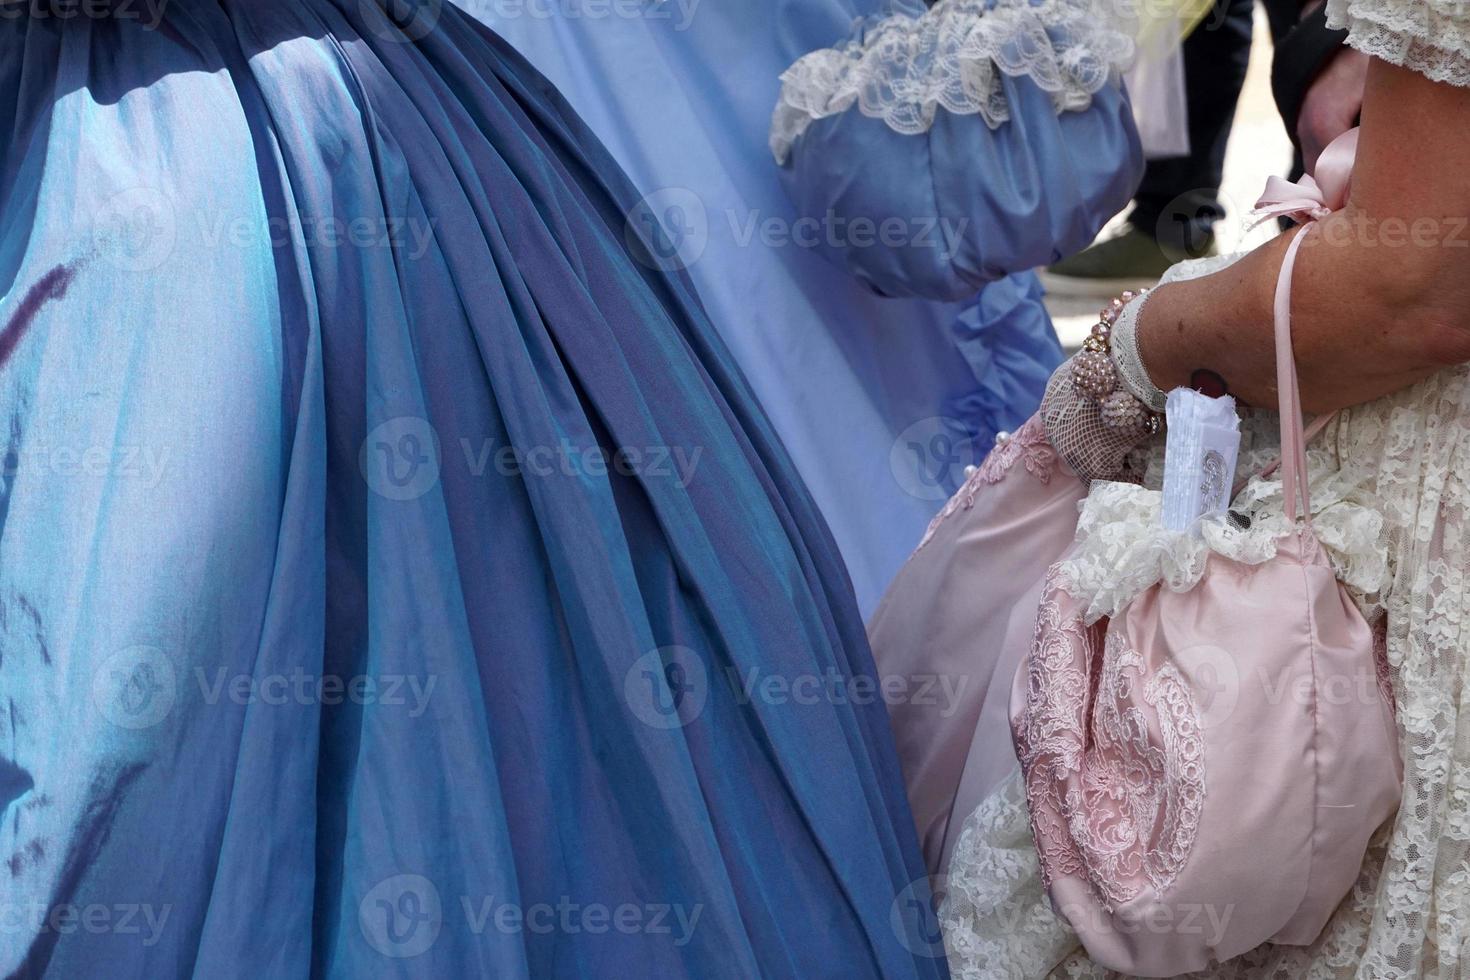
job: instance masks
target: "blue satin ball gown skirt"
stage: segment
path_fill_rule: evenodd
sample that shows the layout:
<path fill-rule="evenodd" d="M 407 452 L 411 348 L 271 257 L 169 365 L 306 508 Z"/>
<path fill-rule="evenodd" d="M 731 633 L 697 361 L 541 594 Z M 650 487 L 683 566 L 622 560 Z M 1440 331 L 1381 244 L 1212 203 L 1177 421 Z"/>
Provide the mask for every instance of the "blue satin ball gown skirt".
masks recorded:
<path fill-rule="evenodd" d="M 862 628 L 830 536 L 685 279 L 661 272 L 625 211 L 633 197 L 619 170 L 550 86 L 495 36 L 446 5 L 350 0 L 130 0 L 81 16 L 0 18 L 0 907 L 0 971 L 26 976 L 930 977 L 942 974 L 911 824 Z"/>

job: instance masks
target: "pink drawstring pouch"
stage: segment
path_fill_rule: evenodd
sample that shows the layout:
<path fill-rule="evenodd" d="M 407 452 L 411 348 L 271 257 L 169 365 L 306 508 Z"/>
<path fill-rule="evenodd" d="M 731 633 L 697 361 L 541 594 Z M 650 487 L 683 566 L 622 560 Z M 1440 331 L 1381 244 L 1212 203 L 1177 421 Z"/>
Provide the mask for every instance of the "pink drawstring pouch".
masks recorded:
<path fill-rule="evenodd" d="M 1357 878 L 1370 838 L 1399 805 L 1402 775 L 1391 696 L 1371 627 L 1338 578 L 1314 527 L 1300 398 L 1290 332 L 1291 269 L 1310 227 L 1297 234 L 1283 262 L 1275 303 L 1283 524 L 1272 555 L 1250 563 L 1207 550 L 1187 589 L 1156 582 L 1103 618 L 1089 614 L 1088 598 L 1073 594 L 1062 562 L 1054 566 L 1043 591 L 1031 648 L 1014 677 L 1010 708 L 1014 745 L 1021 764 L 1042 876 L 1056 911 L 1074 928 L 1091 958 L 1106 968 L 1137 976 L 1174 976 L 1229 959 L 1266 942 L 1301 946 L 1313 942 Z M 1355 133 L 1325 153 L 1316 181 L 1272 184 L 1260 210 L 1317 219 L 1345 200 Z"/>

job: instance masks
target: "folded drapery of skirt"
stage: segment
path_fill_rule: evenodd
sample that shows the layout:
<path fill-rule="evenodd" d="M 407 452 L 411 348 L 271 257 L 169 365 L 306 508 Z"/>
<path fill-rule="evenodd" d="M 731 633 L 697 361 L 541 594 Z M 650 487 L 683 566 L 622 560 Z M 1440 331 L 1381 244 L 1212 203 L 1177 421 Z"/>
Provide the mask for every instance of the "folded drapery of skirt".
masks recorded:
<path fill-rule="evenodd" d="M 644 3 L 628 5 L 616 15 L 599 0 L 564 0 L 532 18 L 519 5 L 464 1 L 465 9 L 497 30 L 548 75 L 608 147 L 645 197 L 638 219 L 658 222 L 667 232 L 670 264 L 684 268 L 816 499 L 844 555 L 862 610 L 871 610 L 940 505 L 963 481 L 963 468 L 987 453 L 997 432 L 1015 429 L 1034 411 L 1061 353 L 1034 274 L 1024 264 L 1004 278 L 968 289 L 957 303 L 882 297 L 823 256 L 822 242 L 843 240 L 855 231 L 835 216 L 798 209 L 768 148 L 768 126 L 781 89 L 780 73 L 799 57 L 848 34 L 854 19 L 880 15 L 887 0 L 742 0 L 738 3 Z M 939 246 L 942 230 L 915 220 L 907 234 Z M 884 165 L 868 158 L 842 161 L 851 170 Z M 975 160 L 974 179 L 989 180 L 981 160 Z M 1037 105 L 1051 126 L 1054 108 Z M 995 227 L 986 236 L 1012 234 Z"/>
<path fill-rule="evenodd" d="M 122 16 L 0 20 L 0 608 L 0 847 L 5 865 L 0 972 L 25 976 L 588 976 L 805 976 L 940 977 L 943 964 L 892 924 L 897 897 L 927 898 L 882 702 L 858 698 L 783 699 L 766 683 L 820 679 L 842 692 L 874 672 L 835 547 L 785 453 L 683 276 L 662 272 L 624 219 L 635 197 L 616 165 L 547 83 L 495 36 L 445 4 L 385 7 L 355 0 L 173 0 L 156 26 Z"/>

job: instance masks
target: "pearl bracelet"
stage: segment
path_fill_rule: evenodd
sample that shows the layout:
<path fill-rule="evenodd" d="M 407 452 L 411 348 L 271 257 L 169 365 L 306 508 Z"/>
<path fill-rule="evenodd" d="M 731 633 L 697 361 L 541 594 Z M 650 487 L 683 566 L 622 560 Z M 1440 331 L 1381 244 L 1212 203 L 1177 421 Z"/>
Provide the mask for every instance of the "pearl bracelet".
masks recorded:
<path fill-rule="evenodd" d="M 1127 290 L 1100 311 L 1098 322 L 1093 326 L 1081 352 L 1073 358 L 1071 368 L 1073 390 L 1079 398 L 1097 403 L 1102 424 L 1121 433 L 1142 438 L 1158 433 L 1162 415 L 1120 382 L 1119 371 L 1114 361 L 1112 347 L 1113 331 L 1126 307 L 1135 300 L 1144 297 L 1148 292 Z"/>

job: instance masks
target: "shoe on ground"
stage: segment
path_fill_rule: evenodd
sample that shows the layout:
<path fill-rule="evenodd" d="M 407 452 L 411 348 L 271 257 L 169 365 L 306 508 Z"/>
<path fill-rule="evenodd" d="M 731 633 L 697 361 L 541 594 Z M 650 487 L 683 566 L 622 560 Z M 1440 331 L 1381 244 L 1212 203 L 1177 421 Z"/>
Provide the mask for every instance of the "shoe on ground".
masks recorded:
<path fill-rule="evenodd" d="M 1171 266 L 1182 260 L 1219 254 L 1213 235 L 1202 247 L 1187 254 L 1181 249 L 1164 248 L 1157 240 L 1129 224 L 1114 236 L 1098 241 L 1076 255 L 1054 264 L 1040 274 L 1043 284 L 1053 296 L 1107 299 L 1129 289 L 1136 290 L 1152 287 Z"/>

